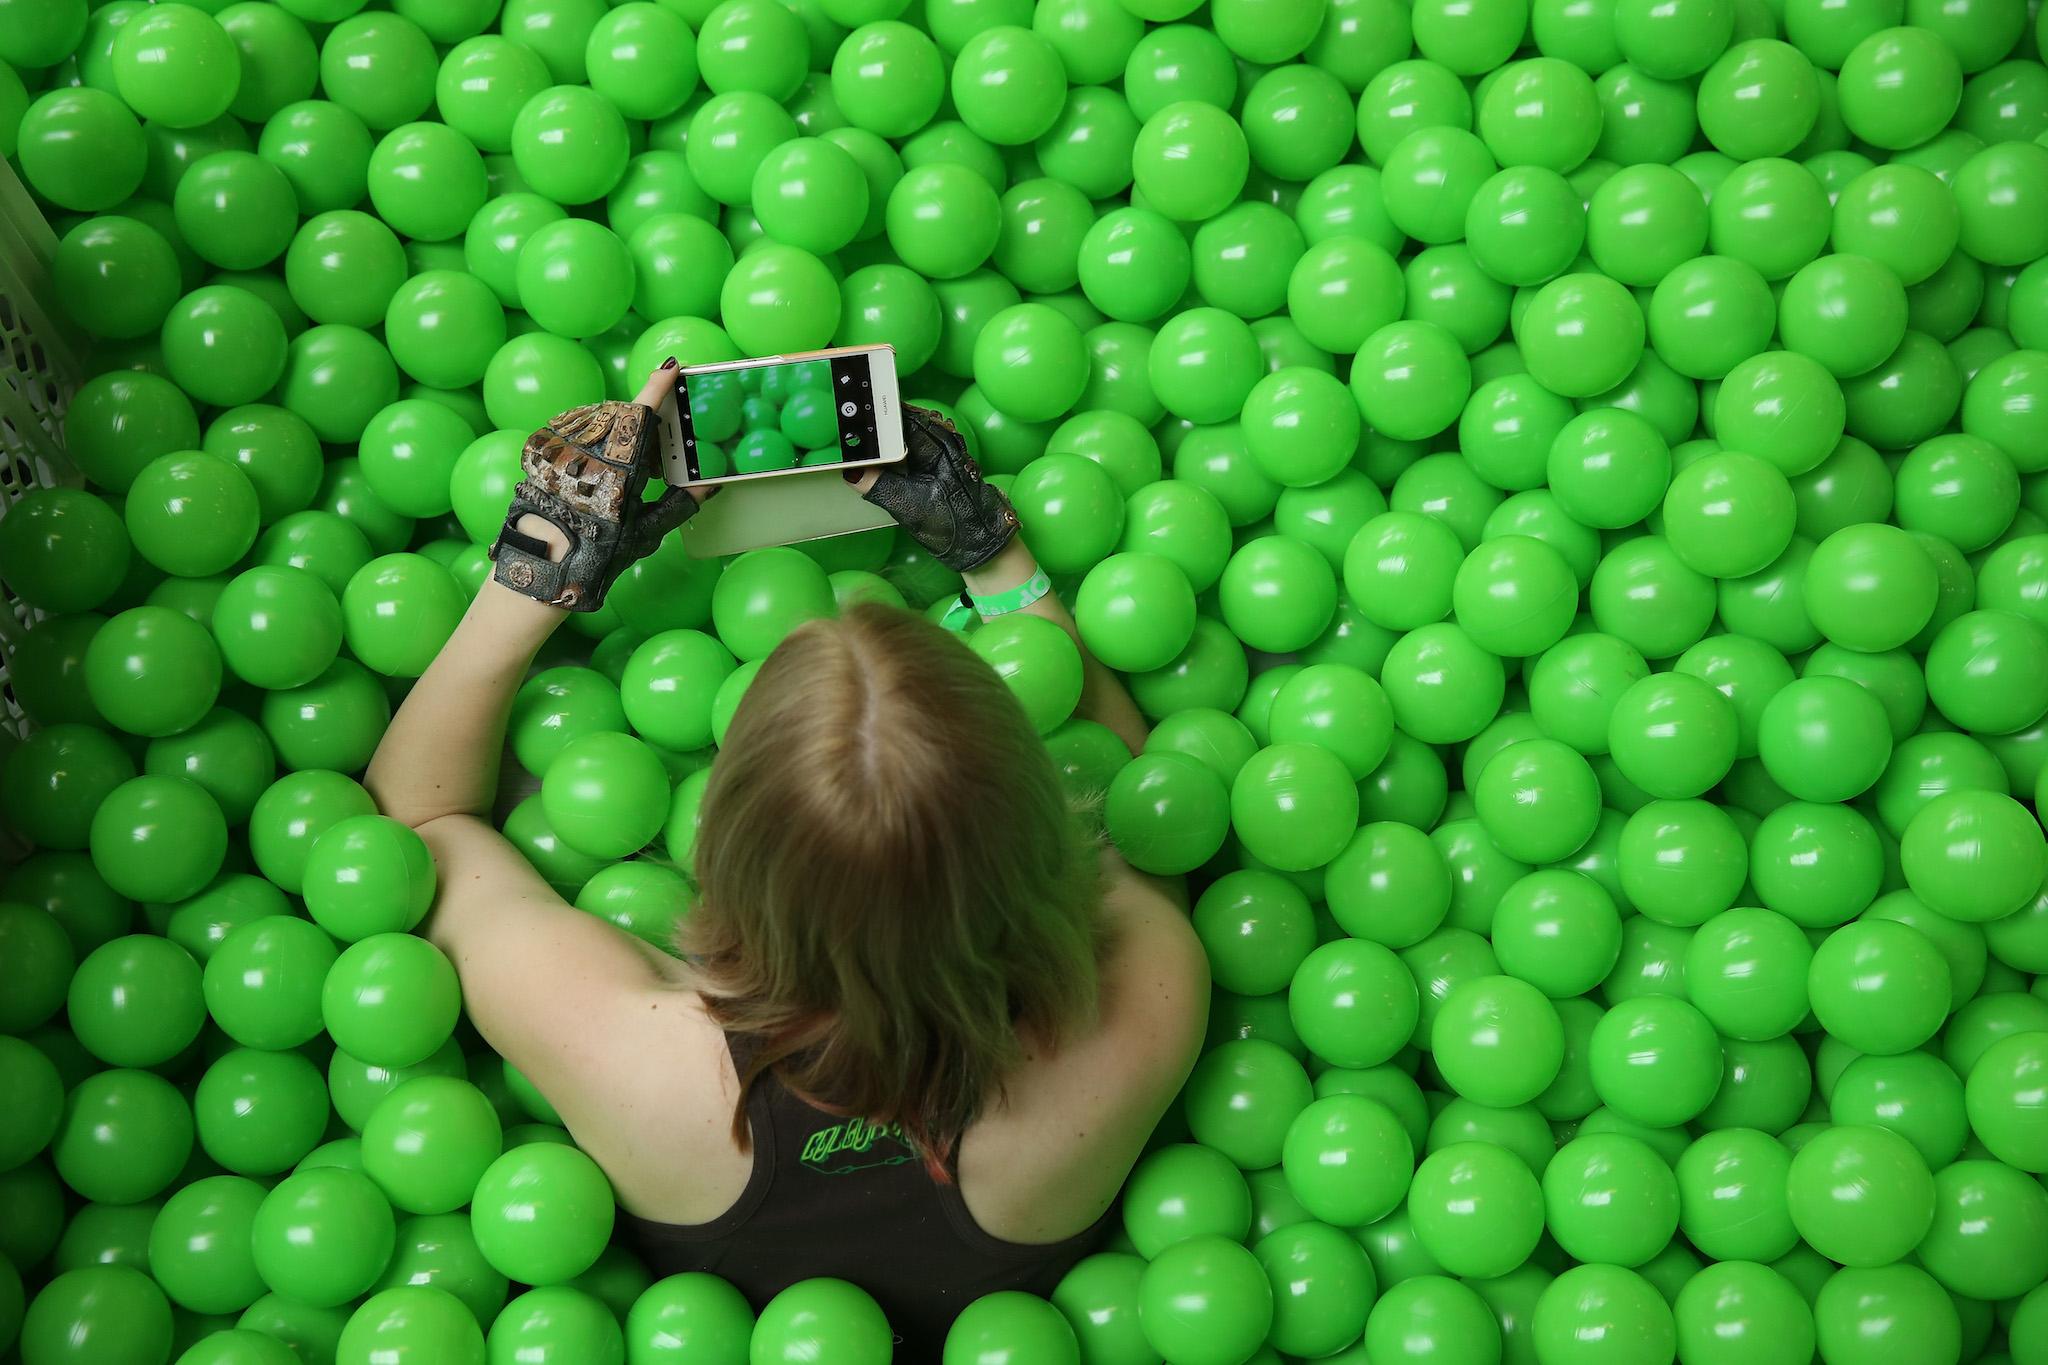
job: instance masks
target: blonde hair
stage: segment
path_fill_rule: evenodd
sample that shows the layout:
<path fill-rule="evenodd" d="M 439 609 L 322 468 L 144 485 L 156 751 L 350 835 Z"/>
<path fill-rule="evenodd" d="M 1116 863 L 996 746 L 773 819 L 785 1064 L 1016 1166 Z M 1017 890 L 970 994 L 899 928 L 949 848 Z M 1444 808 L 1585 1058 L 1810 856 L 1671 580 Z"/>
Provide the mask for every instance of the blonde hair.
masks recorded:
<path fill-rule="evenodd" d="M 739 707 L 705 791 L 694 861 L 701 897 L 679 933 L 713 1020 L 756 1043 L 740 1080 L 732 1134 L 747 1149 L 747 1099 L 756 1080 L 771 1071 L 796 1093 L 829 1110 L 898 1125 L 942 1180 L 960 1135 L 1022 1055 L 1021 1034 L 1050 1047 L 1093 1017 L 1100 947 L 1100 873 L 1094 846 L 1069 808 L 1050 756 L 1009 687 L 957 637 L 901 609 L 857 604 L 838 619 L 810 621 L 770 654 Z"/>

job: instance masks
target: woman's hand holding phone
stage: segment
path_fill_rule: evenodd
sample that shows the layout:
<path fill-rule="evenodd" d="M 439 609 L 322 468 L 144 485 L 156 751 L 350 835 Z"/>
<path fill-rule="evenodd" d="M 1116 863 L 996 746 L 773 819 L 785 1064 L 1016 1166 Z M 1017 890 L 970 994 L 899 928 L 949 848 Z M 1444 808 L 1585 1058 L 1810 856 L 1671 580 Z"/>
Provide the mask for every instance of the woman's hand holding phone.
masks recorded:
<path fill-rule="evenodd" d="M 664 537 L 690 517 L 715 488 L 671 487 L 650 504 L 641 497 L 650 477 L 658 473 L 658 409 L 674 397 L 679 370 L 672 357 L 651 375 L 633 403 L 604 402 L 564 411 L 526 441 L 521 458 L 523 476 L 492 554 L 497 582 L 536 600 L 575 611 L 598 611 L 611 585 L 632 563 L 654 551 Z"/>
<path fill-rule="evenodd" d="M 947 567 L 964 574 L 994 558 L 1018 533 L 1018 519 L 1005 495 L 985 481 L 955 427 L 937 413 L 912 405 L 904 406 L 906 457 L 900 462 L 843 475 L 871 503 L 890 513 L 899 525 Z"/>

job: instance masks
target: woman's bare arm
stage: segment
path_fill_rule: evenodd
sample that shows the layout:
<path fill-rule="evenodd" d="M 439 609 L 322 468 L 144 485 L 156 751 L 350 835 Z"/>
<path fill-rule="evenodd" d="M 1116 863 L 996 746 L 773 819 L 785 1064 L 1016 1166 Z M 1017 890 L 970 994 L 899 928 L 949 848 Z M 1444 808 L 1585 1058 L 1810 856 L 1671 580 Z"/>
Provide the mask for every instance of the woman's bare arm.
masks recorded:
<path fill-rule="evenodd" d="M 566 611 L 512 591 L 488 577 L 453 635 L 407 697 L 375 753 L 365 783 L 385 814 L 417 827 L 447 815 L 487 816 L 497 791 L 499 760 L 511 706 L 536 654 L 568 616 Z M 523 516 L 517 529 L 545 543 L 556 561 L 568 553 L 569 542 L 560 530 L 539 516 Z M 664 368 L 650 377 L 635 400 L 655 410 L 673 397 L 674 370 Z"/>
<path fill-rule="evenodd" d="M 553 1062 L 561 1010 L 588 1009 L 581 982 L 595 994 L 622 980 L 656 981 L 671 965 L 660 953 L 601 919 L 567 906 L 490 823 L 506 726 L 516 694 L 539 650 L 567 618 L 567 611 L 519 594 L 490 579 L 484 583 L 455 631 L 399 709 L 372 759 L 364 782 L 384 813 L 420 830 L 436 860 L 440 885 L 431 916 L 421 930 L 456 964 L 472 1018 L 489 1041 L 543 1086 L 566 1087 L 577 1067 Z M 543 518 L 527 516 L 518 529 L 546 544 L 558 560 L 568 552 L 567 537 Z M 639 399 L 656 407 L 673 377 L 657 373 Z M 551 979 L 565 984 L 550 993 L 540 988 Z"/>
<path fill-rule="evenodd" d="M 518 594 L 487 578 L 452 637 L 404 701 L 374 755 L 365 782 L 384 814 L 416 827 L 447 815 L 487 816 L 497 789 L 499 759 L 512 701 L 538 650 L 566 618 L 566 612 Z"/>

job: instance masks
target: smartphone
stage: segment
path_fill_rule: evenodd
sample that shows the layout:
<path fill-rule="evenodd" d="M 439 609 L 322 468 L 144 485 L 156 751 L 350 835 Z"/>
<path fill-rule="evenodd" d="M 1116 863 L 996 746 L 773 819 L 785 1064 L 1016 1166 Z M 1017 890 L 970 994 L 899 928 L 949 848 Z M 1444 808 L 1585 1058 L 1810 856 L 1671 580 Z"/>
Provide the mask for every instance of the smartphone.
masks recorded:
<path fill-rule="evenodd" d="M 901 402 L 892 346 L 878 345 L 687 367 L 680 371 L 674 401 L 662 404 L 663 478 L 670 484 L 723 484 L 825 468 L 857 468 L 900 461 L 905 455 Z"/>

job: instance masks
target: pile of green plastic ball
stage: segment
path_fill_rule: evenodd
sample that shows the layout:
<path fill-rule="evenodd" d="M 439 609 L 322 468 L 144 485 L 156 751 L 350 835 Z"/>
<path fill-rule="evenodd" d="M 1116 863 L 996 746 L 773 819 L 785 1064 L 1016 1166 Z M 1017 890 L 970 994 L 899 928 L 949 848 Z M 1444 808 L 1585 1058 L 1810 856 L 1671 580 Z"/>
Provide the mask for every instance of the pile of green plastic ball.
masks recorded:
<path fill-rule="evenodd" d="M 31 492 L 0 518 L 0 580 L 39 616 L 7 659 L 28 732 L 0 761 L 0 818 L 26 853 L 0 881 L 0 1348 L 29 1365 L 770 1365 L 885 1361 L 889 1328 L 860 1289 L 808 1281 L 756 1313 L 721 1280 L 651 1276 L 613 1237 L 612 1194 L 539 1093 L 468 1029 L 451 964 L 416 935 L 436 878 L 419 837 L 375 812 L 356 775 L 482 580 L 526 433 L 563 407 L 632 393 L 653 366 L 887 341 L 914 400 L 949 414 L 1015 502 L 1032 547 L 1157 728 L 1139 758 L 1075 711 L 1080 655 L 1049 622 L 1011 615 L 973 634 L 1132 864 L 1195 878 L 1192 917 L 1214 968 L 1211 1045 L 1124 1196 L 1121 1234 L 1044 1300 L 997 1294 L 961 1314 L 946 1365 L 1525 1365 L 2048 1365 L 2048 851 L 2035 808 L 2048 777 L 2048 79 L 2028 0 L 205 0 L 0 0 L 0 143 L 59 235 L 46 283 L 90 357 L 63 431 L 83 486 Z M 796 625 L 856 599 L 941 607 L 959 582 L 893 531 L 697 563 L 673 540 L 558 636 L 515 706 L 511 751 L 540 784 L 503 830 L 574 904 L 662 945 L 688 906 L 697 807 L 717 744 L 760 660 Z M 731 450 L 805 450 L 793 398 L 734 389 Z"/>

